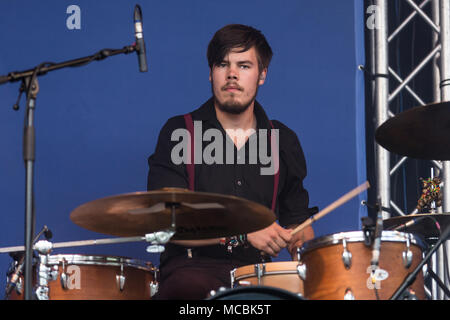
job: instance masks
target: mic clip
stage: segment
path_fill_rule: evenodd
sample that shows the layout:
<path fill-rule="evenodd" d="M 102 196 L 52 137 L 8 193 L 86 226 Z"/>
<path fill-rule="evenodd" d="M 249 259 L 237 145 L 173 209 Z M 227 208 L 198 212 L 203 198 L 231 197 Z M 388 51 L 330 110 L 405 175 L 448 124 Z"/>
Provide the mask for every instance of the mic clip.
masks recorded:
<path fill-rule="evenodd" d="M 372 218 L 368 217 L 363 217 L 361 218 L 362 224 L 362 229 L 364 237 L 364 243 L 367 247 L 371 246 L 374 240 L 375 234 L 375 230 L 376 226 Z"/>

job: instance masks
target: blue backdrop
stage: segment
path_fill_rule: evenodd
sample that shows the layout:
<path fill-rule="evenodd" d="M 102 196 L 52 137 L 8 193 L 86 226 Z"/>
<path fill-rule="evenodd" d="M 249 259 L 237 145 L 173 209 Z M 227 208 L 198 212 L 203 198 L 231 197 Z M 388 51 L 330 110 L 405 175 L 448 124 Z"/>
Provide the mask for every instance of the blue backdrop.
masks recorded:
<path fill-rule="evenodd" d="M 302 144 L 308 164 L 308 175 L 304 183 L 310 193 L 311 206 L 323 208 L 365 180 L 363 77 L 357 66 L 364 63 L 363 33 L 365 12 L 361 0 L 322 0 L 318 1 L 296 0 L 275 1 L 269 0 L 227 1 L 207 0 L 141 1 L 149 72 L 139 73 L 136 55 L 120 55 L 82 67 L 58 70 L 39 78 L 40 89 L 35 114 L 36 138 L 36 162 L 35 187 L 36 231 L 47 224 L 54 233 L 53 242 L 99 239 L 111 237 L 88 231 L 72 223 L 69 218 L 70 212 L 81 204 L 107 196 L 146 190 L 147 157 L 153 152 L 159 131 L 168 117 L 190 111 L 210 97 L 206 48 L 215 31 L 226 24 L 239 23 L 251 25 L 263 31 L 275 52 L 266 82 L 260 90 L 258 99 L 265 108 L 270 118 L 282 121 L 296 132 Z M 18 0 L 0 2 L 0 75 L 33 67 L 44 61 L 60 62 L 89 55 L 103 48 L 121 48 L 134 42 L 133 11 L 136 1 L 67 1 L 63 0 L 45 1 Z M 24 98 L 19 111 L 11 109 L 17 98 L 20 82 L 0 85 L 0 226 L 0 247 L 24 245 L 25 191 L 25 172 L 22 154 L 24 114 Z M 344 231 L 360 230 L 360 217 L 366 214 L 359 201 L 366 198 L 364 193 L 313 224 L 317 236 Z M 159 256 L 145 252 L 146 243 L 128 244 L 57 249 L 55 253 L 102 254 L 124 256 L 150 261 L 158 265 Z M 70 5 L 77 5 L 80 9 L 79 29 L 70 29 L 67 22 L 76 22 L 67 10 Z M 7 254 L 0 254 L 0 274 L 6 271 L 11 260 Z M 288 260 L 285 251 L 278 259 Z"/>

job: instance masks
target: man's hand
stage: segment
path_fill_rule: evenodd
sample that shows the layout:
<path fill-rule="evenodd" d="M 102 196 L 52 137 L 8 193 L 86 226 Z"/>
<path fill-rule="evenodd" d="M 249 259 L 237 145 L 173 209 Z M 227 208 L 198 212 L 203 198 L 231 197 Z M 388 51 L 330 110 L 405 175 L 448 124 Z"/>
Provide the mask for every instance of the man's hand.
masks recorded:
<path fill-rule="evenodd" d="M 294 260 L 297 260 L 297 248 L 300 248 L 303 244 L 305 242 L 313 239 L 314 237 L 314 232 L 312 227 L 310 226 L 309 226 L 296 233 L 292 236 L 291 241 L 288 246 L 288 250 Z M 289 226 L 289 232 L 291 232 L 294 228 L 295 230 L 296 225 L 292 226 Z"/>
<path fill-rule="evenodd" d="M 283 228 L 275 222 L 267 228 L 248 234 L 247 239 L 253 247 L 266 253 L 274 257 L 276 257 L 282 249 L 286 247 L 291 240 L 290 230 Z"/>

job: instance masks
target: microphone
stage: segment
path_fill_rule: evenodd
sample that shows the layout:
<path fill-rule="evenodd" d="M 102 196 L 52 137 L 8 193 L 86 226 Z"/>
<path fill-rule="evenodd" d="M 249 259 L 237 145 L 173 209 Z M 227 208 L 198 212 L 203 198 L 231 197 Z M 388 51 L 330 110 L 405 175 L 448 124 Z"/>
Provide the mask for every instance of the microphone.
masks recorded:
<path fill-rule="evenodd" d="M 24 255 L 22 255 L 22 256 L 18 262 L 14 272 L 11 277 L 5 289 L 5 298 L 8 298 L 14 288 L 15 288 L 20 276 L 21 276 L 23 267 L 24 267 Z"/>
<path fill-rule="evenodd" d="M 136 4 L 134 12 L 134 24 L 135 30 L 136 46 L 136 50 L 138 57 L 139 66 L 140 72 L 147 72 L 148 68 L 147 66 L 146 55 L 145 45 L 143 35 L 142 12 L 140 6 Z"/>
<path fill-rule="evenodd" d="M 420 221 L 428 217 L 420 217 L 418 218 L 413 218 L 407 222 L 398 226 L 393 229 L 392 230 L 396 231 L 407 228 L 413 225 L 414 225 Z"/>

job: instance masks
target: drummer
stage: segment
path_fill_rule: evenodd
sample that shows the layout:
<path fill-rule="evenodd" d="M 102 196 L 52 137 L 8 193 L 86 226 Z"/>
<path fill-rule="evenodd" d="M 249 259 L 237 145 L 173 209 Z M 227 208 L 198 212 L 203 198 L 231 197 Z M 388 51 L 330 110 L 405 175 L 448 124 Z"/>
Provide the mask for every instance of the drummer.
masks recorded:
<path fill-rule="evenodd" d="M 236 196 L 265 205 L 276 213 L 277 221 L 264 229 L 233 237 L 201 240 L 171 240 L 160 257 L 160 269 L 159 290 L 154 299 L 205 299 L 211 291 L 223 287 L 230 288 L 230 270 L 241 266 L 270 261 L 270 257 L 275 257 L 286 247 L 295 259 L 297 247 L 315 236 L 311 226 L 292 236 L 289 231 L 317 212 L 317 208 L 309 208 L 309 196 L 302 183 L 307 173 L 304 154 L 296 133 L 277 120 L 270 121 L 256 97 L 259 87 L 265 83 L 273 52 L 262 33 L 250 26 L 233 24 L 225 26 L 216 32 L 209 44 L 207 51 L 212 97 L 186 117 L 181 115 L 170 118 L 161 129 L 155 152 L 149 158 L 148 191 L 168 187 L 189 188 L 194 191 L 216 193 Z M 190 146 L 179 137 L 184 136 L 190 137 L 186 132 L 193 135 L 194 149 L 181 151 L 183 146 Z M 195 154 L 194 165 L 190 165 L 189 153 Z"/>

